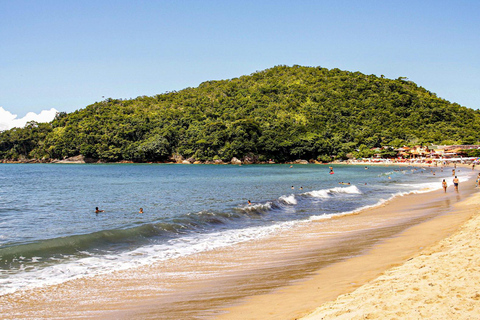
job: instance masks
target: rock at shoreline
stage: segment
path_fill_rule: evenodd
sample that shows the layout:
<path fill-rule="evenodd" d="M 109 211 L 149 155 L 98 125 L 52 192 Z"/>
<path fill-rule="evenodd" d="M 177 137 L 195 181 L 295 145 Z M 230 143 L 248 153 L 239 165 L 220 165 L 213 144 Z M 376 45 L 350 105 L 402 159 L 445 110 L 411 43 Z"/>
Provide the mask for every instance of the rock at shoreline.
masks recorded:
<path fill-rule="evenodd" d="M 306 160 L 305 160 L 297 159 L 299 160 L 295 160 L 294 163 L 295 164 L 306 164 L 310 163 Z"/>
<path fill-rule="evenodd" d="M 92 159 L 86 158 L 82 155 L 79 155 L 77 156 L 66 158 L 62 160 L 56 160 L 52 162 L 55 163 L 69 163 L 73 164 L 78 163 L 78 164 L 83 163 L 91 163 L 96 162 Z"/>
<path fill-rule="evenodd" d="M 170 160 L 175 163 L 183 163 L 184 158 L 183 157 L 183 156 L 179 154 L 175 154 L 170 157 Z"/>
<path fill-rule="evenodd" d="M 190 164 L 192 163 L 188 160 L 184 160 L 180 163 L 185 164 Z"/>
<path fill-rule="evenodd" d="M 242 164 L 242 161 L 235 157 L 233 157 L 230 162 L 231 164 L 238 165 Z"/>

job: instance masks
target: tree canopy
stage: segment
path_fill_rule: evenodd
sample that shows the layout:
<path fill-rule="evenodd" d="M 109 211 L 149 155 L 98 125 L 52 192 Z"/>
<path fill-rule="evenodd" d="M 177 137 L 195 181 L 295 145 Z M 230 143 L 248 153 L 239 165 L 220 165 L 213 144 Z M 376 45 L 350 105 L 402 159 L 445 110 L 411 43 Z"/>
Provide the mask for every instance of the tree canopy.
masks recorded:
<path fill-rule="evenodd" d="M 30 123 L 23 127 L 0 132 L 0 159 L 59 159 L 79 155 L 109 162 L 125 160 L 134 162 L 165 161 L 174 154 L 201 161 L 216 159 L 229 160 L 233 157 L 241 158 L 250 157 L 260 161 L 271 159 L 280 162 L 302 159 L 316 159 L 343 158 L 351 152 L 365 152 L 372 147 L 454 142 L 460 144 L 477 143 L 480 139 L 480 112 L 445 100 L 403 77 L 396 79 L 320 67 L 278 66 L 234 79 L 217 81 L 207 81 L 194 88 L 160 94 L 152 97 L 143 96 L 127 100 L 109 98 L 71 113 L 59 113 L 51 123 L 45 124 Z"/>

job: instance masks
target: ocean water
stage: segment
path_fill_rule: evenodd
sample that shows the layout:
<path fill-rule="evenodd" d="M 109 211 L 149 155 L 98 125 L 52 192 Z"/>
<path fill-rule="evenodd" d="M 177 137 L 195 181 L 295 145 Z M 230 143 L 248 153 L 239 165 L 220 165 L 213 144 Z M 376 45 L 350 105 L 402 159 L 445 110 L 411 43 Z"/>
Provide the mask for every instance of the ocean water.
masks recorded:
<path fill-rule="evenodd" d="M 329 174 L 328 166 L 322 165 L 250 165 L 237 166 L 150 164 L 0 164 L 0 295 L 31 288 L 55 284 L 73 279 L 136 267 L 269 236 L 301 223 L 344 215 L 407 193 L 440 189 L 443 177 L 451 184 L 453 168 L 432 168 L 383 166 L 360 166 L 334 165 L 334 174 Z M 462 182 L 475 173 L 466 168 L 456 172 Z M 95 207 L 100 207 L 104 212 L 96 214 Z M 140 206 L 145 212 L 139 213 Z"/>

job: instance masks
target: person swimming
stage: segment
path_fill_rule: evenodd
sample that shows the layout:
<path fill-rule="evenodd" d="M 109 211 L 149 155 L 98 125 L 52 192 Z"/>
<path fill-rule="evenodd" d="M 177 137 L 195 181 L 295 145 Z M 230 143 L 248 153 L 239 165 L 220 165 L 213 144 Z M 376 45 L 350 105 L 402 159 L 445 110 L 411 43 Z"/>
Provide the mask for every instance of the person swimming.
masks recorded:
<path fill-rule="evenodd" d="M 139 211 L 140 214 L 144 213 L 143 208 L 140 208 Z"/>
<path fill-rule="evenodd" d="M 99 210 L 99 209 L 97 206 L 95 209 L 95 213 L 105 212 L 103 211 L 105 210 Z"/>
<path fill-rule="evenodd" d="M 248 200 L 248 205 L 251 205 L 252 204 L 250 200 Z"/>

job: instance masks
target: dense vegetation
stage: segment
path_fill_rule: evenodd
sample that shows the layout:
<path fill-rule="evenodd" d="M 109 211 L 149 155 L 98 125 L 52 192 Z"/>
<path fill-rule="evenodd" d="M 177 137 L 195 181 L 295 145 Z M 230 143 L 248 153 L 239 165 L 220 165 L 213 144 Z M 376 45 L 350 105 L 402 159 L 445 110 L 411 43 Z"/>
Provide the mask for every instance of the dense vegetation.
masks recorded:
<path fill-rule="evenodd" d="M 259 161 L 269 160 L 286 161 L 302 158 L 327 160 L 357 155 L 371 147 L 439 143 L 454 143 L 471 144 L 480 140 L 480 113 L 442 99 L 405 78 L 392 79 L 320 67 L 279 66 L 230 80 L 204 82 L 197 87 L 148 97 L 144 96 L 129 100 L 108 99 L 72 113 L 61 113 L 49 124 L 29 123 L 26 127 L 0 132 L 0 158 L 7 159 L 35 158 L 48 160 L 80 155 L 106 161 L 164 161 L 174 154 L 197 160 L 224 159 L 251 157 Z"/>

